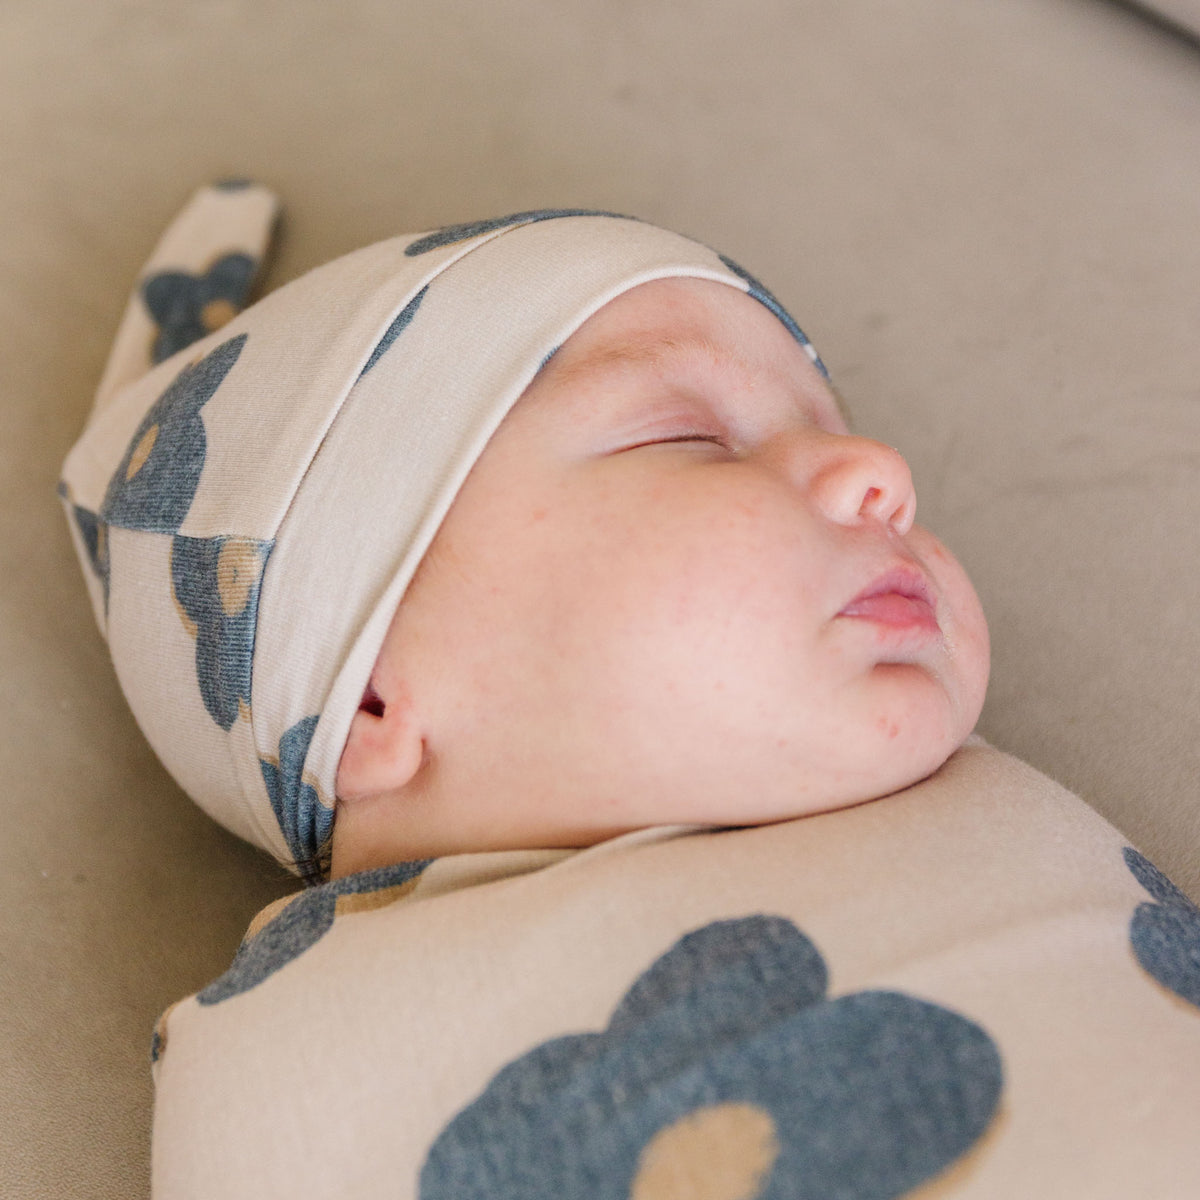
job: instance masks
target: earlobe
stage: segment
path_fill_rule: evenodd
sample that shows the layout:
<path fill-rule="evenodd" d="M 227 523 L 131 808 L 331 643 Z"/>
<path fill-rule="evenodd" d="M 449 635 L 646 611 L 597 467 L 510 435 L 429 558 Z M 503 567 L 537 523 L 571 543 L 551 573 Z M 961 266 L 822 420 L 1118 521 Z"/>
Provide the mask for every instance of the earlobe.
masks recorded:
<path fill-rule="evenodd" d="M 404 695 L 394 696 L 385 701 L 370 683 L 352 721 L 338 767 L 336 789 L 338 799 L 347 803 L 404 788 L 418 773 L 424 758 L 424 741 L 412 702 Z"/>

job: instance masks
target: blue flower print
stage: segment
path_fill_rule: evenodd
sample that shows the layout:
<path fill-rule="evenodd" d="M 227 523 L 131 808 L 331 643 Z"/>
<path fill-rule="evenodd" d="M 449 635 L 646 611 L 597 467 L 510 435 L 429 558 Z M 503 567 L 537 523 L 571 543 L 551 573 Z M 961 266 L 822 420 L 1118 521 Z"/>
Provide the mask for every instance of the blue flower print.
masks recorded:
<path fill-rule="evenodd" d="M 147 412 L 133 436 L 127 450 L 110 481 L 99 515 L 105 522 L 133 530 L 176 533 L 192 503 L 205 461 L 207 440 L 199 409 L 210 400 L 237 360 L 248 337 L 244 333 L 216 347 L 198 363 L 185 367 Z"/>
<path fill-rule="evenodd" d="M 734 273 L 746 281 L 749 286 L 749 295 L 769 309 L 785 326 L 799 344 L 804 348 L 807 355 L 827 380 L 830 375 L 808 338 L 791 315 L 778 300 L 761 282 L 733 260 L 724 255 L 720 255 L 721 261 Z"/>
<path fill-rule="evenodd" d="M 257 261 L 245 253 L 235 252 L 217 259 L 206 272 L 199 274 L 177 271 L 160 272 L 145 279 L 141 286 L 141 294 L 147 309 L 159 328 L 151 351 L 151 360 L 154 366 L 223 326 L 244 308 L 257 267 Z"/>
<path fill-rule="evenodd" d="M 335 918 L 359 911 L 382 907 L 399 899 L 414 887 L 418 878 L 433 860 L 427 859 L 392 865 L 351 875 L 302 892 L 292 898 L 261 928 L 253 929 L 243 941 L 228 971 L 196 995 L 201 1005 L 214 1005 L 250 990 L 289 964 L 314 945 L 332 928 Z"/>
<path fill-rule="evenodd" d="M 1125 847 L 1123 853 L 1126 864 L 1137 880 L 1158 903 L 1142 903 L 1135 911 L 1130 928 L 1131 945 L 1139 964 L 1159 983 L 1190 1004 L 1200 1008 L 1200 908 L 1142 855 L 1131 847 Z"/>
<path fill-rule="evenodd" d="M 107 526 L 94 512 L 70 502 L 71 513 L 88 558 L 91 569 L 102 585 L 105 609 L 107 612 L 109 591 L 109 560 Z M 60 497 L 69 501 L 69 492 L 65 483 L 60 483 L 57 490 Z"/>
<path fill-rule="evenodd" d="M 196 638 L 196 671 L 201 694 L 208 713 L 221 728 L 228 731 L 241 713 L 248 711 L 258 602 L 263 571 L 274 542 L 234 537 L 203 539 L 177 536 L 172 540 L 171 569 L 173 592 L 190 633 Z"/>
<path fill-rule="evenodd" d="M 299 721 L 285 732 L 280 740 L 278 761 L 260 760 L 260 766 L 272 807 L 301 876 L 308 883 L 319 883 L 324 873 L 322 858 L 332 830 L 334 810 L 322 803 L 315 787 L 303 778 L 303 770 L 309 747 L 319 719 L 317 714 Z"/>
<path fill-rule="evenodd" d="M 405 306 L 390 325 L 374 348 L 370 357 L 360 373 L 360 378 L 371 370 L 396 340 L 401 332 L 408 326 L 428 291 L 428 285 L 425 286 Z"/>
<path fill-rule="evenodd" d="M 182 1000 L 171 1005 L 159 1016 L 152 1034 L 150 1050 L 150 1060 L 152 1064 L 159 1061 L 166 1049 L 168 1037 L 167 1027 L 171 1014 Z"/>
<path fill-rule="evenodd" d="M 601 216 L 629 220 L 637 220 L 637 218 L 606 211 L 582 209 L 540 209 L 516 213 L 500 217 L 447 226 L 412 242 L 405 250 L 406 256 L 414 257 L 445 246 L 473 238 L 497 229 L 564 217 L 585 216 Z"/>
<path fill-rule="evenodd" d="M 555 1200 L 576 1195 L 595 1200 L 637 1200 L 665 1194 L 767 1200 L 884 1200 L 901 1195 L 951 1164 L 982 1136 L 996 1110 L 1003 1082 L 999 1051 L 982 1027 L 947 1009 L 901 993 L 874 990 L 827 999 L 827 970 L 818 949 L 792 922 L 778 916 L 758 915 L 708 924 L 678 941 L 631 986 L 604 1032 L 563 1036 L 544 1043 L 500 1070 L 477 1099 L 454 1117 L 434 1143 L 420 1173 L 420 1200 Z"/>

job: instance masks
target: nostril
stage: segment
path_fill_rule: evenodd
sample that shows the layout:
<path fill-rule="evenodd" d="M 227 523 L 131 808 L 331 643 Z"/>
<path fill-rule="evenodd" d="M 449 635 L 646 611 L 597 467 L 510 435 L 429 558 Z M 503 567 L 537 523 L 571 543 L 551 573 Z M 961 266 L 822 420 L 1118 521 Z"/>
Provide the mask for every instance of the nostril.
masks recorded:
<path fill-rule="evenodd" d="M 876 486 L 868 486 L 863 493 L 858 515 L 882 521 L 895 527 L 901 534 L 906 533 L 912 523 L 915 507 L 912 496 L 907 494 L 897 496 L 895 492 Z"/>
<path fill-rule="evenodd" d="M 902 503 L 898 504 L 896 495 L 890 490 L 876 486 L 869 486 L 864 490 L 858 516 L 888 523 L 895 523 L 901 515 Z"/>

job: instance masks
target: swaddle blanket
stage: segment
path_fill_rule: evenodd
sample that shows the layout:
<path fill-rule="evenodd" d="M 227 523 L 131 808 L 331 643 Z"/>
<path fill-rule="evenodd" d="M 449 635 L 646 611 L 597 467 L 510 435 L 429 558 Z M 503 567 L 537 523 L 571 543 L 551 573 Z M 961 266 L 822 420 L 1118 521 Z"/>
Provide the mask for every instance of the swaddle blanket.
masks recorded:
<path fill-rule="evenodd" d="M 706 277 L 748 292 L 775 312 L 821 367 L 807 339 L 769 293 L 736 264 L 692 240 L 616 214 L 544 209 L 392 239 L 337 259 L 242 310 L 277 214 L 277 200 L 263 187 L 235 182 L 200 190 L 159 242 L 130 303 L 86 429 L 65 462 L 61 490 L 96 614 L 127 699 L 148 739 L 181 786 L 217 820 L 316 882 L 325 870 L 340 753 L 394 610 L 462 482 L 490 436 L 549 355 L 593 312 L 634 285 L 664 276 Z"/>
<path fill-rule="evenodd" d="M 293 1196 L 393 1200 L 931 1200 L 1192 1200 L 1200 1189 L 1200 911 L 1095 812 L 1034 770 L 974 739 L 930 779 L 882 801 L 768 826 L 717 831 L 678 827 L 643 830 L 590 848 L 459 855 L 361 873 L 301 892 L 258 916 L 227 974 L 168 1011 L 155 1032 L 154 1196 L 159 1200 L 256 1200 Z"/>

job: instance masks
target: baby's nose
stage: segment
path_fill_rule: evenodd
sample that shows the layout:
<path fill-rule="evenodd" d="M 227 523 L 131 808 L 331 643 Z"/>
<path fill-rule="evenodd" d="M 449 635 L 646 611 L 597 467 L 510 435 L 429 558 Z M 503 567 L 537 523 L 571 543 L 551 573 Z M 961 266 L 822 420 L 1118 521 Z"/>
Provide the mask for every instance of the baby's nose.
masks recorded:
<path fill-rule="evenodd" d="M 850 435 L 822 434 L 809 480 L 811 495 L 829 519 L 843 525 L 854 525 L 866 520 L 876 520 L 893 527 L 902 536 L 911 529 L 915 517 L 916 497 L 910 470 L 906 461 L 896 449 L 874 440 Z"/>

